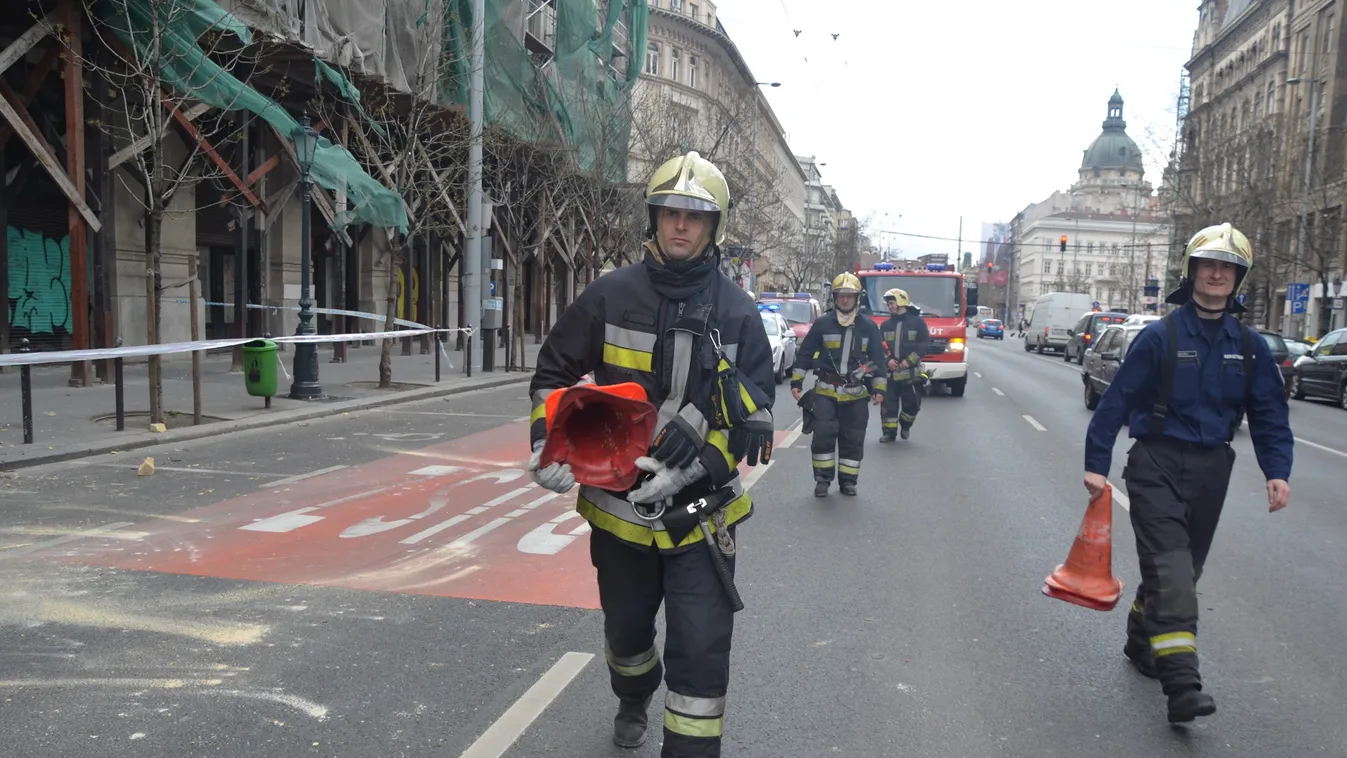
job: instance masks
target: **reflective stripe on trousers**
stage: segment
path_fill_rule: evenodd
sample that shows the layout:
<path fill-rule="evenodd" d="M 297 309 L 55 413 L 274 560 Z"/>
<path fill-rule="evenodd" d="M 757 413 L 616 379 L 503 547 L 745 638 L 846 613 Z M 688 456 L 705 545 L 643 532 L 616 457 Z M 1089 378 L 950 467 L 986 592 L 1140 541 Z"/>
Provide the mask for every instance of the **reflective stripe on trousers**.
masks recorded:
<path fill-rule="evenodd" d="M 664 726 L 666 730 L 677 735 L 698 738 L 718 738 L 722 736 L 725 704 L 725 697 L 703 698 L 686 696 L 670 690 L 666 694 Z"/>

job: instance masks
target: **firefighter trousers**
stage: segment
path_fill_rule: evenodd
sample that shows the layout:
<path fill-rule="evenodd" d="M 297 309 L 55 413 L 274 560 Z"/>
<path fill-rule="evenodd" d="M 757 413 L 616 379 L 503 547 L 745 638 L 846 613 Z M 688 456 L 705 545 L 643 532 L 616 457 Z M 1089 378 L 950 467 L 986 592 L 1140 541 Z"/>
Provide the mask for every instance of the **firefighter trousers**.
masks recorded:
<path fill-rule="evenodd" d="M 1153 654 L 1157 673 L 1167 694 L 1201 684 L 1196 641 L 1198 606 L 1196 586 L 1211 546 L 1229 483 L 1236 452 L 1228 445 L 1205 447 L 1159 437 L 1138 440 L 1129 451 L 1124 474 L 1130 504 L 1130 517 L 1136 537 L 1141 578 L 1127 623 L 1128 647 L 1132 653 L 1144 654 L 1147 650 Z"/>
<path fill-rule="evenodd" d="M 919 381 L 898 381 L 890 378 L 887 392 L 881 405 L 881 426 L 883 435 L 892 439 L 899 428 L 911 428 L 921 407 L 921 396 L 919 390 Z"/>
<path fill-rule="evenodd" d="M 654 694 L 663 678 L 667 686 L 663 723 L 662 758 L 719 758 L 733 626 L 733 612 L 705 546 L 699 543 L 684 553 L 668 554 L 636 548 L 597 528 L 590 539 L 591 560 L 597 571 L 601 607 L 604 612 L 605 650 L 612 689 L 620 700 L 641 703 Z M 655 619 L 661 603 L 665 603 L 666 633 L 663 664 L 656 646 Z M 733 574 L 735 556 L 725 556 Z"/>
<path fill-rule="evenodd" d="M 832 482 L 835 474 L 840 483 L 856 483 L 859 475 L 869 414 L 868 405 L 869 396 L 866 395 L 841 401 L 831 397 L 818 396 L 814 403 L 814 429 L 811 442 L 812 463 L 814 477 L 817 482 Z"/>

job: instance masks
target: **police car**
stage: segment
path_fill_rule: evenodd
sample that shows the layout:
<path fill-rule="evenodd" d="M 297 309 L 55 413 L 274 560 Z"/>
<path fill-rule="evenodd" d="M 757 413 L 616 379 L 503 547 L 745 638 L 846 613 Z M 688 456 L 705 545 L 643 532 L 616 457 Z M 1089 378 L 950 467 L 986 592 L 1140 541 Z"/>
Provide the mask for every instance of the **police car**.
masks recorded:
<path fill-rule="evenodd" d="M 795 362 L 798 348 L 798 340 L 791 326 L 780 312 L 781 308 L 779 304 L 771 303 L 758 303 L 758 308 L 771 347 L 774 364 L 775 379 L 777 384 L 782 383 L 790 373 Z"/>

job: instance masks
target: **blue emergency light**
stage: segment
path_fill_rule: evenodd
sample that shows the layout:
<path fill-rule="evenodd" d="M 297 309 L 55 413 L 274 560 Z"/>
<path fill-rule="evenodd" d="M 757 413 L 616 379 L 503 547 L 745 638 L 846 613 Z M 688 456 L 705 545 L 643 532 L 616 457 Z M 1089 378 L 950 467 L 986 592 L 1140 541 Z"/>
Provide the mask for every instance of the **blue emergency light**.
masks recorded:
<path fill-rule="evenodd" d="M 941 272 L 946 270 L 946 265 L 944 264 L 931 263 L 926 265 L 926 269 L 929 271 Z"/>
<path fill-rule="evenodd" d="M 780 312 L 780 304 L 759 303 L 757 307 L 759 311 Z"/>
<path fill-rule="evenodd" d="M 895 268 L 894 264 L 887 262 L 881 262 L 874 264 L 874 270 L 881 271 L 887 271 L 894 270 Z"/>

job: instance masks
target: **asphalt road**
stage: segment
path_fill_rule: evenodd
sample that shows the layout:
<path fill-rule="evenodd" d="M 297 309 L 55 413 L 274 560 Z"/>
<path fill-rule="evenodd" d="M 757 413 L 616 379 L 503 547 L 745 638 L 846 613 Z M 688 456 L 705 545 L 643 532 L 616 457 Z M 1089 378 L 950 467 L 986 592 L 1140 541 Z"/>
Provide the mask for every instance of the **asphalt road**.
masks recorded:
<path fill-rule="evenodd" d="M 548 498 L 525 477 L 527 402 L 523 385 L 19 472 L 0 481 L 0 691 L 7 752 L 30 756 L 461 756 L 657 756 L 657 737 L 635 752 L 608 743 L 613 704 L 602 663 L 602 632 L 583 524 L 570 513 L 570 498 Z M 1013 340 L 972 343 L 973 376 L 966 397 L 928 396 L 911 441 L 879 446 L 878 412 L 872 418 L 858 498 L 813 498 L 807 438 L 792 433 L 799 415 L 782 386 L 777 459 L 752 484 L 758 514 L 740 530 L 739 582 L 747 607 L 737 618 L 725 755 L 779 758 L 839 756 L 1339 756 L 1347 753 L 1342 629 L 1347 628 L 1347 516 L 1340 507 L 1347 415 L 1324 404 L 1292 403 L 1299 444 L 1290 510 L 1270 516 L 1247 434 L 1240 434 L 1235 478 L 1202 586 L 1204 674 L 1221 711 L 1189 728 L 1168 727 L 1159 686 L 1130 670 L 1121 655 L 1126 603 L 1110 613 L 1091 612 L 1041 596 L 1042 578 L 1065 557 L 1085 506 L 1081 470 L 1085 411 L 1077 366 L 1023 352 Z M 1127 514 L 1117 503 L 1113 568 L 1133 591 L 1137 575 Z M 153 455 L 158 473 L 138 478 L 135 467 Z M 1115 457 L 1115 484 L 1128 442 L 1122 438 Z"/>

